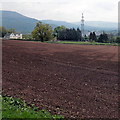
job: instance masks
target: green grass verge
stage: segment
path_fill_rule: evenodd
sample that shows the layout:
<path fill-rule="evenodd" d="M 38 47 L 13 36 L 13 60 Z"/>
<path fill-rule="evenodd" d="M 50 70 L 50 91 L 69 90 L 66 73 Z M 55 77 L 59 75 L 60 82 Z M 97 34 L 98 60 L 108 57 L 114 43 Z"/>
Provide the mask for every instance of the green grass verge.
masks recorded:
<path fill-rule="evenodd" d="M 120 46 L 120 44 L 118 43 L 105 43 L 93 42 L 89 42 L 75 41 L 45 41 L 42 43 L 49 43 L 62 44 L 71 44 L 84 45 L 103 45 L 116 46 Z M 40 42 L 42 42 L 38 40 L 34 40 L 20 39 L 10 39 L 12 40 L 16 40 L 25 41 L 29 41 Z"/>
<path fill-rule="evenodd" d="M 2 118 L 5 119 L 11 118 L 15 119 L 20 118 L 24 119 L 28 119 L 32 118 L 39 119 L 45 118 L 50 119 L 61 119 L 64 117 L 62 116 L 56 115 L 52 115 L 48 112 L 45 110 L 40 110 L 36 107 L 33 104 L 32 107 L 28 106 L 25 102 L 20 99 L 9 97 L 2 97 Z"/>
<path fill-rule="evenodd" d="M 81 42 L 77 41 L 44 41 L 47 43 L 52 43 L 65 44 L 74 44 L 87 45 L 108 45 L 115 46 L 119 46 L 119 44 L 117 43 L 105 43 L 91 42 L 83 42 L 79 41 Z"/>

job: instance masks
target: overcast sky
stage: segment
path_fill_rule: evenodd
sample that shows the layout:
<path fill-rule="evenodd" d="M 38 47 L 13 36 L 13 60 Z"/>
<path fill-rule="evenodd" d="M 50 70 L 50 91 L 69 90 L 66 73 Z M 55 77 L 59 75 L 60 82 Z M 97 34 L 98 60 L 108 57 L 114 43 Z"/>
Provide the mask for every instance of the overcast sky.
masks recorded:
<path fill-rule="evenodd" d="M 40 20 L 47 19 L 64 21 L 73 22 L 77 22 L 81 20 L 81 15 L 83 11 L 85 18 L 86 21 L 108 21 L 117 22 L 118 20 L 118 4 L 119 0 L 29 0 L 29 2 L 25 2 L 28 0 L 20 0 L 16 2 L 16 0 L 1 0 L 2 8 L 0 8 L 0 9 L 14 11 L 18 12 L 26 16 L 39 19 Z"/>

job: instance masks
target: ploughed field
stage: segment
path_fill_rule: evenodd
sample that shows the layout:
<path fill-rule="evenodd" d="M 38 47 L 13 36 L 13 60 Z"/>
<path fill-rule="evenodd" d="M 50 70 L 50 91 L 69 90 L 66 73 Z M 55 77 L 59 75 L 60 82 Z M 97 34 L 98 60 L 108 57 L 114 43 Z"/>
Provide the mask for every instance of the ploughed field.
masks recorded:
<path fill-rule="evenodd" d="M 3 94 L 13 96 L 11 97 L 16 97 L 20 98 L 24 100 L 29 104 L 34 104 L 40 108 L 40 109 L 44 109 L 48 110 L 53 114 L 58 114 L 62 115 L 66 117 L 74 118 L 118 118 L 118 46 L 85 45 L 77 45 L 59 44 L 55 44 L 35 42 L 21 41 L 7 40 L 3 40 L 3 62 L 2 60 L 3 68 L 3 82 L 2 80 L 3 86 Z"/>

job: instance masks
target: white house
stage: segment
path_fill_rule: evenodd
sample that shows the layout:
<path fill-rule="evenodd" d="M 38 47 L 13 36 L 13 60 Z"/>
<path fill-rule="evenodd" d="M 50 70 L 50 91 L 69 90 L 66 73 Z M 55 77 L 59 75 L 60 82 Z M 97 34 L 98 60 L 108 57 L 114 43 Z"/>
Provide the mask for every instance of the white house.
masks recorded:
<path fill-rule="evenodd" d="M 3 37 L 6 39 L 22 39 L 22 34 L 14 33 L 8 33 Z"/>

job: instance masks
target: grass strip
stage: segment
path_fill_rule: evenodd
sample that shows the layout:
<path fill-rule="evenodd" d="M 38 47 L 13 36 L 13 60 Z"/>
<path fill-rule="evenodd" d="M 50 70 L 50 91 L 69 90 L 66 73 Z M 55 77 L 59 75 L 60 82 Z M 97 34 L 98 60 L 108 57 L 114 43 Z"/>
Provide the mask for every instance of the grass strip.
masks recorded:
<path fill-rule="evenodd" d="M 92 42 L 88 42 L 74 41 L 44 41 L 47 43 L 52 43 L 65 44 L 74 44 L 87 45 L 106 45 L 115 46 L 119 46 L 119 44 L 117 43 L 104 43 Z"/>

